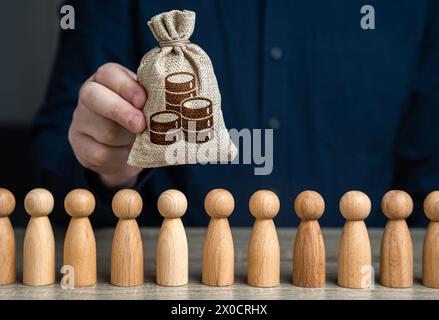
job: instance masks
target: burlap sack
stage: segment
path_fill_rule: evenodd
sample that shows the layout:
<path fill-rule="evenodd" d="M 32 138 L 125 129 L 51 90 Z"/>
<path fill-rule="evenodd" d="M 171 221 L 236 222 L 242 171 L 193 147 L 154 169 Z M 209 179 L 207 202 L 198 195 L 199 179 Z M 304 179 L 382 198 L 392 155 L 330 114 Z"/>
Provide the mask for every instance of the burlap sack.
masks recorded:
<path fill-rule="evenodd" d="M 182 164 L 231 161 L 236 156 L 237 150 L 230 138 L 224 123 L 221 107 L 221 98 L 212 64 L 207 54 L 196 44 L 190 43 L 189 39 L 193 32 L 195 23 L 195 13 L 190 11 L 170 11 L 158 15 L 152 18 L 148 25 L 160 46 L 149 51 L 142 59 L 137 73 L 139 83 L 147 90 L 148 98 L 143 110 L 147 125 L 146 131 L 137 136 L 129 156 L 128 164 L 133 166 L 147 168 Z"/>

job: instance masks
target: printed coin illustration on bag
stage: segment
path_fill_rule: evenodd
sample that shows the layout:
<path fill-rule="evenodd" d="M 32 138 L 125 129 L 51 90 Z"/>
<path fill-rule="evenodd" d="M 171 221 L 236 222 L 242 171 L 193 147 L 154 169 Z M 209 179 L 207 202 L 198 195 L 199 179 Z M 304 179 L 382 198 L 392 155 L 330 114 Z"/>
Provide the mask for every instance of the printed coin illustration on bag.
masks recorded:
<path fill-rule="evenodd" d="M 168 145 L 178 141 L 182 131 L 185 141 L 191 143 L 203 143 L 208 141 L 213 138 L 214 133 L 213 126 L 213 115 L 212 102 L 207 98 L 197 96 L 195 75 L 187 72 L 178 72 L 168 75 L 165 79 L 166 111 L 160 111 L 150 116 L 150 136 L 151 142 L 155 144 Z M 168 134 L 168 139 L 165 139 L 166 134 Z"/>
<path fill-rule="evenodd" d="M 159 47 L 154 48 L 145 54 L 141 61 L 137 73 L 139 83 L 144 87 L 149 96 L 143 109 L 148 128 L 141 134 L 137 136 L 129 155 L 128 164 L 139 167 L 148 168 L 180 164 L 233 161 L 237 153 L 237 149 L 231 140 L 225 125 L 221 108 L 221 97 L 216 78 L 210 58 L 198 45 L 191 43 L 189 39 L 195 28 L 195 13 L 187 10 L 183 11 L 173 10 L 153 17 L 148 24 L 154 36 L 159 43 Z M 169 161 L 169 153 L 183 154 L 184 158 L 177 161 Z"/>

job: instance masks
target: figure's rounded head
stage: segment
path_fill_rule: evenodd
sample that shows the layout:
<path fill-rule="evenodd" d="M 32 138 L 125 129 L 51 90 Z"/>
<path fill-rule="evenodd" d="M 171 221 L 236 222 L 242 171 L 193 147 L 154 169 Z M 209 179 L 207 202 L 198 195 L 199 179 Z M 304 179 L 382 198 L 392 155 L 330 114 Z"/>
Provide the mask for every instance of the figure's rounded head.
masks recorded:
<path fill-rule="evenodd" d="M 439 191 L 433 191 L 425 198 L 424 203 L 424 211 L 426 215 L 431 221 L 435 222 L 439 222 Z"/>
<path fill-rule="evenodd" d="M 52 212 L 54 205 L 54 199 L 52 194 L 48 190 L 40 188 L 37 188 L 30 191 L 26 196 L 24 202 L 25 209 L 28 214 L 33 217 L 37 217 L 48 216 Z"/>
<path fill-rule="evenodd" d="M 278 213 L 280 209 L 280 202 L 278 196 L 273 192 L 269 190 L 259 190 L 254 193 L 251 197 L 249 201 L 249 208 L 252 215 L 257 219 L 271 219 L 275 217 Z"/>
<path fill-rule="evenodd" d="M 231 193 L 224 189 L 214 189 L 209 192 L 206 196 L 204 203 L 205 209 L 208 215 L 213 218 L 226 218 L 230 216 L 234 209 L 235 204 L 234 199 Z"/>
<path fill-rule="evenodd" d="M 354 221 L 359 220 L 363 220 L 367 218 L 371 210 L 371 202 L 368 196 L 364 193 L 360 191 L 350 191 L 345 193 L 340 200 L 339 207 L 341 213 L 343 217 L 347 220 Z"/>
<path fill-rule="evenodd" d="M 86 217 L 90 216 L 93 212 L 95 208 L 95 199 L 92 193 L 85 189 L 76 189 L 69 192 L 65 198 L 64 202 L 64 206 L 67 213 L 72 217 L 77 218 Z"/>
<path fill-rule="evenodd" d="M 14 195 L 8 190 L 3 188 L 0 188 L 0 217 L 6 217 L 8 216 L 14 211 L 16 203 Z"/>
<path fill-rule="evenodd" d="M 158 209 L 161 215 L 165 218 L 169 218 L 169 219 L 182 217 L 185 213 L 187 209 L 187 200 L 185 196 L 180 190 L 171 189 L 163 192 L 159 197 L 157 204 Z"/>
<path fill-rule="evenodd" d="M 405 219 L 411 215 L 413 208 L 413 202 L 409 194 L 404 191 L 398 190 L 391 190 L 383 196 L 381 204 L 381 208 L 385 216 L 389 219 Z"/>
<path fill-rule="evenodd" d="M 141 197 L 139 193 L 132 189 L 124 189 L 117 192 L 114 196 L 112 202 L 112 208 L 114 213 L 118 218 L 123 219 L 134 219 L 138 217 L 142 210 L 143 206 L 143 202 Z"/>
<path fill-rule="evenodd" d="M 311 190 L 307 190 L 302 192 L 296 197 L 294 207 L 295 205 L 295 210 L 298 217 L 302 220 L 316 220 L 320 218 L 324 212 L 325 206 L 324 200 L 320 194 L 316 192 Z"/>

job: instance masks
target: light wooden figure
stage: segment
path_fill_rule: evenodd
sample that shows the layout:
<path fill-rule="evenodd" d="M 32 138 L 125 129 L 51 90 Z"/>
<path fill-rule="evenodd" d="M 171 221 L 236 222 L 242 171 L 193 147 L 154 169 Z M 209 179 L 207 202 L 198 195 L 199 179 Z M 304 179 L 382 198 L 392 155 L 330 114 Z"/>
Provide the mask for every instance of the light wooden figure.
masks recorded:
<path fill-rule="evenodd" d="M 16 203 L 14 195 L 7 189 L 0 188 L 0 285 L 7 285 L 15 282 L 16 276 L 16 246 L 14 230 L 10 221 L 9 216 L 14 211 Z"/>
<path fill-rule="evenodd" d="M 23 284 L 33 286 L 40 286 L 53 284 L 55 281 L 55 244 L 54 235 L 48 215 L 52 212 L 54 205 L 54 200 L 52 194 L 47 190 L 38 188 L 29 192 L 26 196 L 24 202 L 25 210 L 31 217 L 26 229 L 23 246 Z"/>
<path fill-rule="evenodd" d="M 297 215 L 301 220 L 296 235 L 293 256 L 293 284 L 297 286 L 311 288 L 325 287 L 326 275 L 325 248 L 322 234 L 318 220 L 323 214 L 325 207 L 324 200 L 318 192 L 308 190 L 301 193 L 295 198 L 295 210 Z"/>
<path fill-rule="evenodd" d="M 84 189 L 77 189 L 70 192 L 66 197 L 64 203 L 66 212 L 72 217 L 65 236 L 64 247 L 64 253 L 63 262 L 64 266 L 71 266 L 73 269 L 73 283 L 68 283 L 74 287 L 78 287 L 91 286 L 96 284 L 97 277 L 96 254 L 96 243 L 94 233 L 90 221 L 88 217 L 92 214 L 95 208 L 95 199 L 92 193 Z"/>
<path fill-rule="evenodd" d="M 371 203 L 369 197 L 364 193 L 360 191 L 350 191 L 343 195 L 339 204 L 340 211 L 342 215 L 346 220 L 343 230 L 339 246 L 338 263 L 338 284 L 343 287 L 350 288 L 369 288 L 373 283 L 373 278 L 371 251 L 371 247 L 367 229 L 364 221 L 369 215 L 371 208 Z"/>
<path fill-rule="evenodd" d="M 433 191 L 428 195 L 424 201 L 424 211 L 427 217 L 431 220 L 427 229 L 423 246 L 423 255 L 422 278 L 423 284 L 428 287 L 435 288 L 439 288 L 439 191 Z"/>
<path fill-rule="evenodd" d="M 211 218 L 205 237 L 203 254 L 202 273 L 202 282 L 207 285 L 216 286 L 225 286 L 232 285 L 234 281 L 234 248 L 233 239 L 229 223 L 227 219 L 234 210 L 234 199 L 231 193 L 223 189 L 214 189 L 207 194 L 204 204 L 206 212 Z"/>
<path fill-rule="evenodd" d="M 142 211 L 143 203 L 140 194 L 134 190 L 128 189 L 118 191 L 112 200 L 112 208 L 115 215 L 119 218 L 114 235 L 112 244 L 111 263 L 111 284 L 119 286 L 136 286 L 144 283 L 144 277 L 143 246 L 140 231 L 136 219 Z"/>
<path fill-rule="evenodd" d="M 268 190 L 259 190 L 252 195 L 249 202 L 249 208 L 251 213 L 256 219 L 250 237 L 248 249 L 248 272 L 247 281 L 249 285 L 257 287 L 274 287 L 280 285 L 280 249 L 278 237 L 275 225 L 272 219 L 278 214 L 280 207 L 280 201 L 276 194 Z"/>
<path fill-rule="evenodd" d="M 380 271 L 380 282 L 383 286 L 395 288 L 408 288 L 413 286 L 413 252 L 411 236 L 405 219 L 410 216 L 413 209 L 413 203 L 411 198 L 406 192 L 398 190 L 393 190 L 386 193 L 382 200 L 381 207 L 384 214 L 389 220 L 386 225 L 382 240 L 381 248 Z"/>
<path fill-rule="evenodd" d="M 157 256 L 156 261 L 157 265 L 156 278 L 157 284 L 165 286 L 180 286 L 188 283 L 188 245 L 185 230 L 181 218 L 187 210 L 187 200 L 184 194 L 180 191 L 171 189 L 164 192 L 159 197 L 157 206 L 160 213 L 164 218 L 159 234 L 157 246 Z"/>

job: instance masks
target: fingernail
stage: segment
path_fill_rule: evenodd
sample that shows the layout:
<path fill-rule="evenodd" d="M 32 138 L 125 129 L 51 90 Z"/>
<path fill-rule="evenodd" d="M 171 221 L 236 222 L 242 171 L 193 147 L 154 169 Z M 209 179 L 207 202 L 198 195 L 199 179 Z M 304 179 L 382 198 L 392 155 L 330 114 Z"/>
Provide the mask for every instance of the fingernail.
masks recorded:
<path fill-rule="evenodd" d="M 128 118 L 128 125 L 131 130 L 136 133 L 139 132 L 141 124 L 141 117 L 137 114 L 130 114 Z"/>

